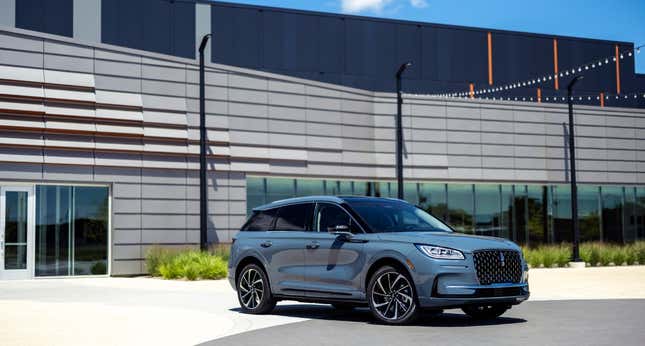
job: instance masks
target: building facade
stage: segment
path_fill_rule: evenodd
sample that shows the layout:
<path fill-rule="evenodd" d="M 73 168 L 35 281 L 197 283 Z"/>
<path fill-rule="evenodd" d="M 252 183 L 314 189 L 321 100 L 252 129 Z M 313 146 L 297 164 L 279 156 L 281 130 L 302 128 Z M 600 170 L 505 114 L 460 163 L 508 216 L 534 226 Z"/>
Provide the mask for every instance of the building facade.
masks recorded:
<path fill-rule="evenodd" d="M 194 50 L 196 38 L 223 23 L 221 9 L 262 12 L 340 19 L 336 16 L 211 3 L 147 1 L 157 12 L 154 18 L 167 14 L 169 26 L 156 42 L 145 35 L 157 22 L 132 27 L 127 16 L 139 16 L 139 10 L 125 11 L 121 1 L 68 1 L 72 5 L 48 8 L 50 1 L 2 1 L 0 36 L 0 235 L 3 241 L 0 278 L 90 275 L 125 275 L 145 273 L 144 255 L 150 247 L 196 247 L 199 242 L 199 134 L 198 73 Z M 253 207 L 277 199 L 314 194 L 393 196 L 396 190 L 394 164 L 394 117 L 397 101 L 388 86 L 359 85 L 248 65 L 242 57 L 249 42 L 240 38 L 237 55 L 224 56 L 212 51 L 215 62 L 207 63 L 206 94 L 208 145 L 209 242 L 229 243 Z M 568 188 L 567 109 L 563 104 L 472 99 L 446 99 L 409 93 L 405 95 L 404 117 L 406 197 L 465 232 L 506 237 L 527 245 L 571 240 L 570 194 Z M 634 103 L 620 103 L 622 107 L 581 105 L 575 107 L 581 234 L 585 241 L 627 242 L 645 238 L 645 112 Z M 299 66 L 288 47 L 284 47 L 283 67 Z M 47 13 L 72 9 L 71 15 L 37 17 L 35 7 Z M 508 79 L 528 77 L 521 70 Z M 411 89 L 415 92 L 436 92 L 440 89 Z M 116 12 L 120 20 L 106 22 Z M 352 17 L 346 20 L 372 20 Z"/>

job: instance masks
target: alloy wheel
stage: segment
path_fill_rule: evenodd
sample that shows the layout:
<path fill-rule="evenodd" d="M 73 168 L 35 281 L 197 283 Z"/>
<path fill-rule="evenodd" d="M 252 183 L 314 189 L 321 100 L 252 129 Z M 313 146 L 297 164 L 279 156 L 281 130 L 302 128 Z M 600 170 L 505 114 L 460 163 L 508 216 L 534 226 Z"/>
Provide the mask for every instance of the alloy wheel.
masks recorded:
<path fill-rule="evenodd" d="M 256 309 L 261 304 L 264 294 L 265 286 L 260 274 L 255 268 L 250 268 L 245 271 L 240 279 L 239 285 L 240 293 L 240 299 L 245 308 L 252 310 Z"/>
<path fill-rule="evenodd" d="M 413 289 L 408 279 L 403 274 L 393 271 L 388 271 L 377 277 L 375 283 L 372 288 L 371 297 L 373 310 L 384 320 L 393 322 L 404 319 L 414 308 Z"/>

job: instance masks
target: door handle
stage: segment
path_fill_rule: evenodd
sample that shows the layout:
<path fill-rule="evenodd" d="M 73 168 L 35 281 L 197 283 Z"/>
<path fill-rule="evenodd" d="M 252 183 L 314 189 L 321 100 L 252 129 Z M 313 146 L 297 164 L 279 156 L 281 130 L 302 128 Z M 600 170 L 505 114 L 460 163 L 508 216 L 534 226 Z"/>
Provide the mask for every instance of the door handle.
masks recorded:
<path fill-rule="evenodd" d="M 272 246 L 272 242 L 270 241 L 266 241 L 260 244 L 262 246 L 260 247 L 267 248 L 268 248 Z"/>
<path fill-rule="evenodd" d="M 307 245 L 306 244 L 306 248 L 311 250 L 318 249 L 320 246 L 318 242 L 313 242 L 311 243 Z"/>

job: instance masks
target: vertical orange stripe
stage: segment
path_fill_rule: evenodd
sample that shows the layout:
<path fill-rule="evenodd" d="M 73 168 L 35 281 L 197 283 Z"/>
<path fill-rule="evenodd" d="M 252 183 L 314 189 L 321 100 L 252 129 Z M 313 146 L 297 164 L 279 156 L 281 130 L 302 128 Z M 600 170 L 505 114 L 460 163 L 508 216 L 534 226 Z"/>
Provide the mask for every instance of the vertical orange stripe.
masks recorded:
<path fill-rule="evenodd" d="M 488 67 L 489 81 L 489 85 L 493 85 L 493 70 L 492 49 L 492 33 L 488 32 L 487 36 L 488 44 Z"/>
<path fill-rule="evenodd" d="M 600 96 L 600 105 L 601 107 L 605 107 L 605 102 L 604 104 L 605 97 L 604 92 L 601 92 L 599 98 Z"/>
<path fill-rule="evenodd" d="M 554 68 L 555 76 L 554 80 L 555 84 L 555 90 L 559 90 L 559 80 L 558 73 L 559 75 L 558 60 L 558 43 L 557 39 L 553 39 L 553 43 L 554 63 Z"/>
<path fill-rule="evenodd" d="M 542 92 L 541 88 L 537 88 L 537 102 L 540 103 L 541 103 L 542 97 Z"/>
<path fill-rule="evenodd" d="M 616 69 L 616 90 L 617 94 L 620 94 L 621 92 L 620 71 L 620 65 L 619 50 L 619 46 L 615 44 L 615 49 Z"/>
<path fill-rule="evenodd" d="M 474 83 L 470 83 L 469 88 L 469 94 L 471 99 L 474 98 Z"/>

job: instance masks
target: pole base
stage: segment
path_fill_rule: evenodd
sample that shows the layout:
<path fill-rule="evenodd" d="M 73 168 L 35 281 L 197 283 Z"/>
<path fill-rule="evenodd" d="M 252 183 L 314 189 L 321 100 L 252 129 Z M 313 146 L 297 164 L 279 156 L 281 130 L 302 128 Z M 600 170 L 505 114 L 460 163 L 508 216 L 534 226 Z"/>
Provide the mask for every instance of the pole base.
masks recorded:
<path fill-rule="evenodd" d="M 586 263 L 583 261 L 579 261 L 581 262 L 569 262 L 568 264 L 569 268 L 576 269 L 583 269 L 586 267 Z"/>

